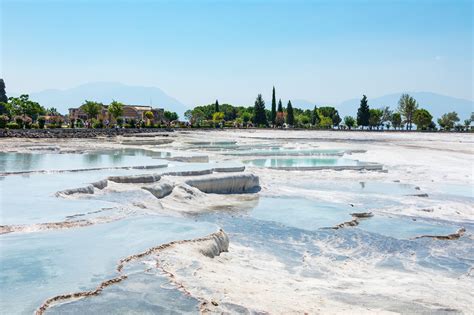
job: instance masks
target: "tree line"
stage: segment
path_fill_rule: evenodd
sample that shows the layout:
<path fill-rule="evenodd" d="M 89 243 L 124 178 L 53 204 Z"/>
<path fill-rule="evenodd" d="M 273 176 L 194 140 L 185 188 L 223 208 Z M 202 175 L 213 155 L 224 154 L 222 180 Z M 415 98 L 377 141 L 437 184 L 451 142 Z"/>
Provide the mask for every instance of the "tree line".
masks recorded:
<path fill-rule="evenodd" d="M 87 120 L 75 119 L 67 115 L 62 116 L 55 107 L 46 108 L 37 102 L 31 100 L 27 94 L 23 94 L 18 97 L 7 97 L 6 93 L 4 80 L 0 78 L 0 128 L 20 129 L 25 128 L 61 128 L 65 126 L 72 128 L 79 127 L 103 128 L 106 127 L 123 127 L 128 128 L 145 127 L 161 127 L 161 124 L 154 124 L 154 113 L 150 111 L 145 112 L 143 119 L 123 119 L 124 104 L 114 100 L 108 105 L 98 102 L 86 100 L 79 108 L 87 115 Z M 179 120 L 177 113 L 169 111 L 164 111 L 164 118 L 166 123 Z M 103 114 L 103 110 L 106 106 L 107 117 Z"/>
<path fill-rule="evenodd" d="M 336 107 L 328 106 L 315 107 L 311 110 L 295 108 L 289 100 L 284 108 L 281 99 L 277 100 L 274 86 L 272 92 L 272 100 L 270 109 L 266 109 L 262 94 L 257 95 L 254 106 L 234 106 L 230 104 L 219 104 L 218 100 L 211 104 L 198 106 L 185 112 L 185 117 L 193 127 L 261 127 L 284 128 L 341 129 L 354 129 L 379 130 L 390 129 L 401 130 L 413 130 L 415 125 L 417 130 L 428 130 L 433 131 L 438 129 L 431 113 L 427 109 L 421 108 L 413 97 L 407 94 L 402 94 L 398 102 L 398 106 L 394 111 L 387 106 L 380 108 L 369 108 L 367 95 L 362 96 L 359 107 L 355 116 L 346 116 L 342 120 Z M 436 122 L 442 130 L 469 130 L 471 122 L 474 121 L 474 115 L 467 119 L 461 125 L 457 112 L 449 112 L 441 116 Z"/>

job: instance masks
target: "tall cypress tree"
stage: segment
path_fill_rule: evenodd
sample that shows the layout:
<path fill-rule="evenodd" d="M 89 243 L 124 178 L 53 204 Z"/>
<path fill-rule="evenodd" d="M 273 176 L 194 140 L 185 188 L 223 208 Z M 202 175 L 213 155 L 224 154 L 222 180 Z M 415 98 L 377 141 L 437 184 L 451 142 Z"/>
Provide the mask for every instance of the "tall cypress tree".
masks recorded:
<path fill-rule="evenodd" d="M 255 102 L 254 109 L 254 122 L 257 126 L 262 125 L 267 125 L 267 121 L 265 109 L 265 103 L 263 99 L 261 94 L 258 94 L 258 95 Z"/>
<path fill-rule="evenodd" d="M 5 84 L 3 79 L 0 79 L 0 114 L 2 114 L 6 112 L 6 109 L 4 104 L 1 103 L 5 103 L 5 105 L 8 101 L 8 98 L 6 94 L 5 88 Z"/>
<path fill-rule="evenodd" d="M 311 119 L 311 123 L 313 126 L 317 126 L 319 124 L 320 120 L 320 119 L 317 107 L 315 104 L 313 111 L 312 112 Z"/>
<path fill-rule="evenodd" d="M 215 112 L 219 112 L 219 104 L 217 99 L 216 98 L 215 107 Z"/>
<path fill-rule="evenodd" d="M 363 95 L 363 97 L 360 102 L 360 106 L 357 113 L 357 124 L 360 126 L 369 126 L 370 111 L 366 95 Z"/>
<path fill-rule="evenodd" d="M 288 101 L 287 110 L 287 124 L 291 126 L 295 125 L 294 124 L 294 115 L 293 108 L 291 102 L 292 101 Z"/>
<path fill-rule="evenodd" d="M 275 92 L 275 88 L 273 85 L 272 98 L 271 116 L 271 121 L 273 125 L 275 125 L 276 113 L 276 103 Z"/>
<path fill-rule="evenodd" d="M 281 99 L 279 99 L 277 112 L 283 112 L 282 102 Z"/>

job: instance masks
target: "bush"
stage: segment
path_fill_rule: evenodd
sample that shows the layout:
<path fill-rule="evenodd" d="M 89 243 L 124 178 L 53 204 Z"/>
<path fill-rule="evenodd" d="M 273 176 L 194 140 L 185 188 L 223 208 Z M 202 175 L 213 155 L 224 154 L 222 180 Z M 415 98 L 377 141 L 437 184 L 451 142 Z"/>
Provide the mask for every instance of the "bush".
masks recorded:
<path fill-rule="evenodd" d="M 0 128 L 5 128 L 9 120 L 9 117 L 6 115 L 0 115 Z"/>
<path fill-rule="evenodd" d="M 69 124 L 70 128 L 74 129 L 75 127 L 75 119 L 70 119 L 70 120 Z"/>
<path fill-rule="evenodd" d="M 44 129 L 46 120 L 44 116 L 39 116 L 37 120 L 39 129 Z"/>
<path fill-rule="evenodd" d="M 122 126 L 125 128 L 131 128 L 131 125 L 127 123 L 126 123 Z"/>
<path fill-rule="evenodd" d="M 77 128 L 82 128 L 84 127 L 84 123 L 81 119 L 77 119 L 76 122 L 76 124 L 75 124 Z"/>
<path fill-rule="evenodd" d="M 23 128 L 23 117 L 19 116 L 15 116 L 14 119 L 15 122 L 18 126 L 17 130 L 18 129 Z M 13 129 L 15 128 L 10 128 Z"/>
<path fill-rule="evenodd" d="M 136 126 L 136 120 L 134 119 L 130 119 L 129 123 L 130 127 L 131 128 L 135 128 Z"/>
<path fill-rule="evenodd" d="M 29 129 L 31 128 L 32 120 L 31 118 L 26 116 L 26 117 L 23 118 L 23 124 L 25 128 Z"/>
<path fill-rule="evenodd" d="M 54 123 L 50 123 L 46 124 L 46 127 L 49 129 L 54 129 L 58 128 L 56 124 Z"/>
<path fill-rule="evenodd" d="M 39 129 L 39 124 L 37 123 L 33 123 L 32 125 L 31 123 L 31 128 L 34 129 Z"/>
<path fill-rule="evenodd" d="M 119 117 L 116 119 L 116 121 L 118 126 L 122 127 L 124 121 L 123 118 Z"/>
<path fill-rule="evenodd" d="M 11 122 L 6 124 L 6 128 L 13 129 L 20 129 L 20 126 L 15 122 Z"/>
<path fill-rule="evenodd" d="M 93 119 L 92 122 L 92 128 L 96 129 L 100 129 L 103 128 L 103 122 L 104 121 L 100 120 Z"/>

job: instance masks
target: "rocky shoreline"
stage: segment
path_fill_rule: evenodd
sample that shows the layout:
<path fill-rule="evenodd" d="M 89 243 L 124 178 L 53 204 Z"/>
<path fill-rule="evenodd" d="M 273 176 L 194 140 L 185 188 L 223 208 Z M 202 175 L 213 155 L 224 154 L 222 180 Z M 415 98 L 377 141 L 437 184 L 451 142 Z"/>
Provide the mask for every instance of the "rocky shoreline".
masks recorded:
<path fill-rule="evenodd" d="M 0 129 L 0 138 L 84 138 L 107 137 L 111 137 L 123 135 L 170 132 L 174 130 L 170 128 L 149 128 L 133 129 L 129 128 L 119 129 L 87 129 L 83 128 L 75 129 L 61 129 Z"/>

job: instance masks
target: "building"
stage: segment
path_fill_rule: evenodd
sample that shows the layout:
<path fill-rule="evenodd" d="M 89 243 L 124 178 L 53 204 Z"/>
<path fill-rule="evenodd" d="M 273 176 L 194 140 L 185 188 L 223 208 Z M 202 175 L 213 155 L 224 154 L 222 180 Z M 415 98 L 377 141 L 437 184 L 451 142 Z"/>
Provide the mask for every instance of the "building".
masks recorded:
<path fill-rule="evenodd" d="M 126 121 L 133 120 L 137 121 L 142 120 L 146 120 L 145 113 L 150 111 L 154 114 L 153 123 L 160 123 L 165 121 L 164 114 L 164 109 L 160 108 L 154 108 L 150 106 L 134 105 L 123 105 L 123 114 L 121 117 Z M 77 120 L 80 119 L 84 121 L 88 119 L 87 114 L 80 108 L 69 108 L 69 119 L 73 119 Z M 108 106 L 104 105 L 99 113 L 96 118 L 97 119 L 108 120 L 112 121 L 113 119 L 108 112 Z"/>

